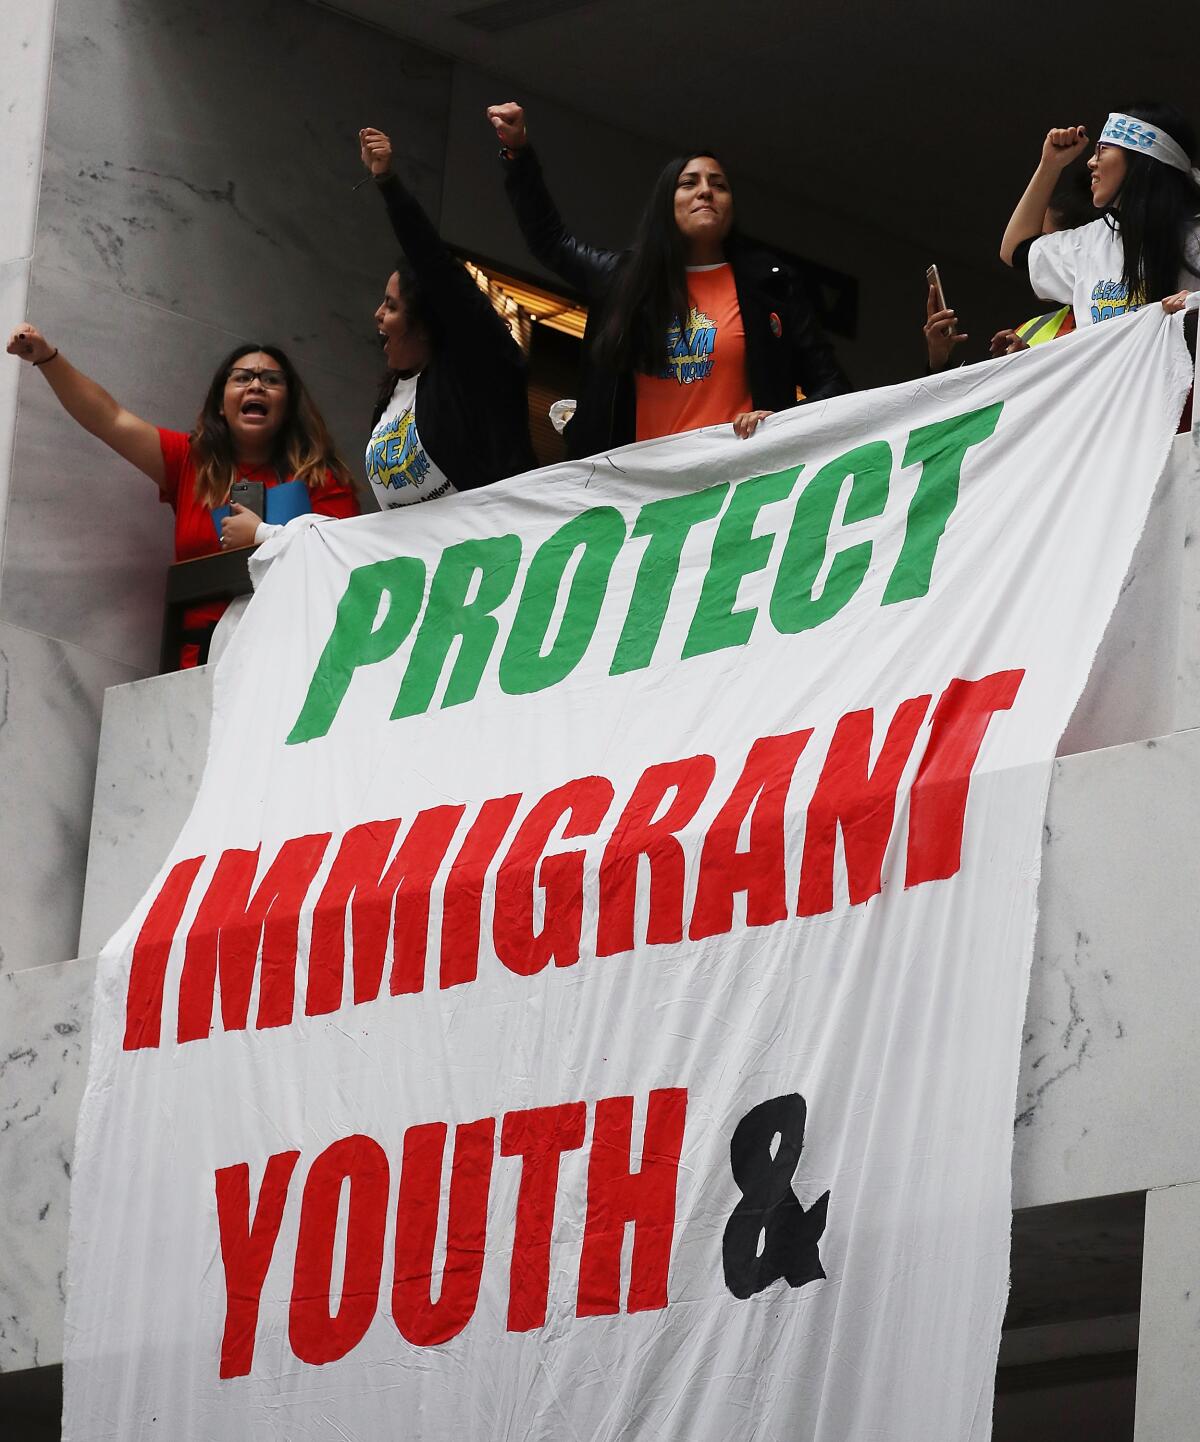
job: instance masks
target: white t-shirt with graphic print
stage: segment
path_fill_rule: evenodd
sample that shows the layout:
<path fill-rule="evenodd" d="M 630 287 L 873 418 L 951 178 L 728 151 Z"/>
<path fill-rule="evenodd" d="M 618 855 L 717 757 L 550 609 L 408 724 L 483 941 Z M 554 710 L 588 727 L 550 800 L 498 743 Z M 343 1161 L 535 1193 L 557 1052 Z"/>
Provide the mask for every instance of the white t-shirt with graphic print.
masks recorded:
<path fill-rule="evenodd" d="M 1072 305 L 1078 328 L 1116 317 L 1139 307 L 1130 304 L 1127 289 L 1121 279 L 1124 257 L 1119 230 L 1102 217 L 1083 226 L 1038 237 L 1029 249 L 1028 264 L 1030 284 L 1039 297 Z M 1200 268 L 1200 226 L 1194 226 L 1187 242 L 1188 262 Z M 1200 289 L 1200 277 L 1184 273 L 1179 280 L 1178 289 Z"/>
<path fill-rule="evenodd" d="M 455 493 L 456 489 L 424 448 L 417 430 L 415 415 L 417 376 L 398 378 L 390 400 L 373 431 L 366 450 L 366 469 L 368 478 L 382 509 L 389 510 Z"/>

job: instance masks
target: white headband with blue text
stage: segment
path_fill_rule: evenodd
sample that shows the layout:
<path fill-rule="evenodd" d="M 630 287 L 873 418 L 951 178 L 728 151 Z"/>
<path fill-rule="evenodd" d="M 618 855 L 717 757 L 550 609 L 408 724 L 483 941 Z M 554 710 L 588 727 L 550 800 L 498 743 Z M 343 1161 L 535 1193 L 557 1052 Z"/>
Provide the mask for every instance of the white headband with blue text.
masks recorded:
<path fill-rule="evenodd" d="M 1110 113 L 1100 136 L 1100 143 L 1116 145 L 1147 156 L 1191 176 L 1196 183 L 1200 185 L 1200 169 L 1193 167 L 1184 149 L 1163 130 L 1137 118 L 1119 113 Z"/>

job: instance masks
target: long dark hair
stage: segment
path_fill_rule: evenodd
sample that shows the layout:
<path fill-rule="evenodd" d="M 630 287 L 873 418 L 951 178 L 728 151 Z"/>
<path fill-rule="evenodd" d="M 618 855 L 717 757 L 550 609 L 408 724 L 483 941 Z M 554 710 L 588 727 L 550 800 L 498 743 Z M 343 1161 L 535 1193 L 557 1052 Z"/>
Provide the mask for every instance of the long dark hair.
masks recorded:
<path fill-rule="evenodd" d="M 419 279 L 406 257 L 400 254 L 394 267 L 400 299 L 404 303 L 406 320 L 409 325 L 422 325 L 429 337 L 431 349 L 436 350 L 439 340 L 439 320 L 429 306 Z M 372 431 L 390 402 L 399 372 L 386 367 L 381 378 L 371 423 Z"/>
<path fill-rule="evenodd" d="M 604 322 L 595 344 L 595 357 L 602 366 L 615 371 L 634 369 L 648 374 L 658 371 L 667 361 L 667 335 L 672 323 L 686 324 L 688 306 L 684 241 L 675 219 L 675 195 L 680 175 L 691 160 L 701 157 L 720 160 L 712 149 L 700 148 L 675 157 L 665 165 L 656 180 L 641 216 L 632 248 L 622 263 Z M 732 231 L 726 238 L 726 247 L 737 241 Z"/>
<path fill-rule="evenodd" d="M 1082 163 L 1076 162 L 1067 167 L 1061 174 L 1047 208 L 1056 230 L 1074 229 L 1093 222 L 1097 219 L 1091 191 L 1089 172 Z"/>
<path fill-rule="evenodd" d="M 1119 226 L 1124 256 L 1123 280 L 1127 286 L 1131 305 L 1159 299 L 1179 289 L 1181 274 L 1200 275 L 1186 253 L 1192 223 L 1200 207 L 1200 189 L 1191 176 L 1147 155 L 1125 149 L 1126 173 L 1117 198 L 1119 205 L 1108 212 L 1109 223 Z M 1122 111 L 1167 133 L 1185 152 L 1194 166 L 1197 146 L 1195 129 L 1184 115 L 1173 107 L 1157 101 L 1126 105 Z"/>
<path fill-rule="evenodd" d="M 270 357 L 285 377 L 287 397 L 283 423 L 274 437 L 270 463 L 290 478 L 304 481 L 311 491 L 320 491 L 327 483 L 327 472 L 331 472 L 341 484 L 353 487 L 349 469 L 338 454 L 328 428 L 286 353 L 275 344 L 252 341 L 235 346 L 224 358 L 215 371 L 190 439 L 196 479 L 195 496 L 210 507 L 222 505 L 237 474 L 237 459 L 223 409 L 224 390 L 231 370 L 239 358 L 259 352 Z"/>

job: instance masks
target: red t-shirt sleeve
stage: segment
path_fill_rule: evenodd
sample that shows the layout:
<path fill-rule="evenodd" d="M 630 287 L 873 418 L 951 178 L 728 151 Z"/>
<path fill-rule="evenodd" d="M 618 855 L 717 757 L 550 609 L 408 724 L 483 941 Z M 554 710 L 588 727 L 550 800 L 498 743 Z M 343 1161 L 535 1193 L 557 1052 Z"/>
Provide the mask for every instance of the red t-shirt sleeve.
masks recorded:
<path fill-rule="evenodd" d="M 345 518 L 358 515 L 360 511 L 358 500 L 350 486 L 338 480 L 332 473 L 327 471 L 325 483 L 319 491 L 310 492 L 314 512 L 334 518 Z"/>
<path fill-rule="evenodd" d="M 164 465 L 164 476 L 160 500 L 177 508 L 180 480 L 190 458 L 190 442 L 188 434 L 158 427 L 158 432 Z"/>

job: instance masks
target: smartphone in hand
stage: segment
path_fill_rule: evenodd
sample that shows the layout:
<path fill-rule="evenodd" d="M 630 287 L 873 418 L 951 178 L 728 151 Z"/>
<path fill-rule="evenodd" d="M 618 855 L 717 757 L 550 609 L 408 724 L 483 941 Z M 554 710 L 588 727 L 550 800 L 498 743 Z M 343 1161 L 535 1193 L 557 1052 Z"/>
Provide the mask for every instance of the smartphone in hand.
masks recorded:
<path fill-rule="evenodd" d="M 233 484 L 230 493 L 229 502 L 231 506 L 236 503 L 255 513 L 261 520 L 265 519 L 265 484 L 261 481 L 239 480 Z"/>
<path fill-rule="evenodd" d="M 935 296 L 935 310 L 944 310 L 949 308 L 943 290 L 938 265 L 934 263 L 927 267 L 926 274 L 927 282 L 933 288 Z M 951 322 L 951 334 L 957 334 L 957 322 Z"/>

